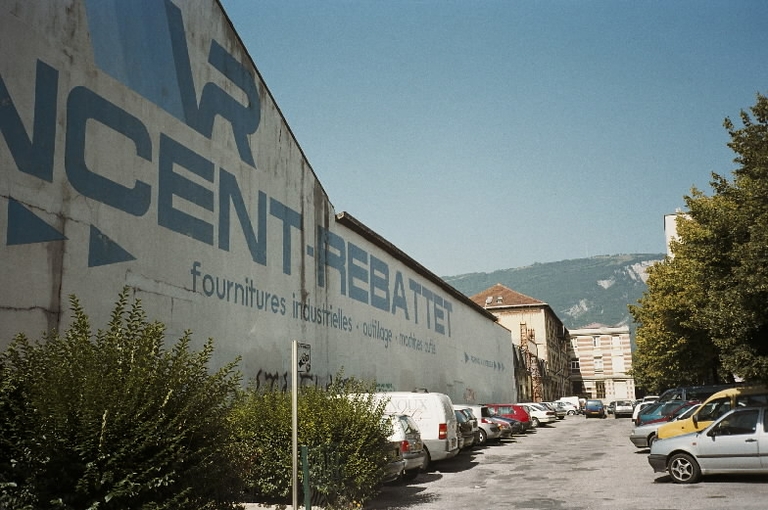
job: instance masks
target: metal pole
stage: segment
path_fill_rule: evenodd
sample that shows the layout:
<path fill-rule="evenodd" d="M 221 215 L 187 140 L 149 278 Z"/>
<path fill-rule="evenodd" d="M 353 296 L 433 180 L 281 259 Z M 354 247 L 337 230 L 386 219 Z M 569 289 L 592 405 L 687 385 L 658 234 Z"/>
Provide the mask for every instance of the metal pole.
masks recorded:
<path fill-rule="evenodd" d="M 291 370 L 292 390 L 292 496 L 293 510 L 298 510 L 298 386 L 297 382 L 298 376 L 298 344 L 297 340 L 293 340 L 292 345 L 292 366 Z"/>
<path fill-rule="evenodd" d="M 308 445 L 301 445 L 302 467 L 303 478 L 304 500 L 304 510 L 311 510 L 311 500 L 309 468 L 308 457 Z"/>

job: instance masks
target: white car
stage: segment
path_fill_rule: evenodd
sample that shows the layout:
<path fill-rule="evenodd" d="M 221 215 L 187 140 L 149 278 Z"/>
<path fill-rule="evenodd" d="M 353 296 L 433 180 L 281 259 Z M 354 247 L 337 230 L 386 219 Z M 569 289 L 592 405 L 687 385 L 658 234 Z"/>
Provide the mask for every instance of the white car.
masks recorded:
<path fill-rule="evenodd" d="M 768 449 L 768 405 L 757 407 L 742 407 L 731 410 L 701 431 L 656 440 L 651 446 L 648 462 L 655 472 L 667 472 L 674 482 L 687 484 L 699 482 L 704 474 L 768 474 L 768 465 L 764 460 L 764 454 Z"/>
<path fill-rule="evenodd" d="M 557 421 L 556 413 L 547 407 L 537 403 L 521 403 L 520 405 L 524 406 L 528 412 L 531 418 L 531 424 L 533 428 L 535 428 L 542 424 L 546 424 L 553 423 Z"/>
<path fill-rule="evenodd" d="M 619 400 L 615 402 L 613 414 L 614 414 L 614 418 L 619 418 L 619 416 L 632 416 L 634 412 L 633 404 L 632 401 L 626 400 Z"/>
<path fill-rule="evenodd" d="M 580 413 L 580 408 L 572 403 L 564 401 L 555 401 L 554 404 L 558 407 L 565 409 L 567 415 L 575 415 Z"/>
<path fill-rule="evenodd" d="M 498 442 L 501 437 L 501 431 L 497 423 L 491 420 L 491 414 L 487 406 L 468 404 L 454 404 L 454 408 L 462 409 L 466 408 L 470 409 L 474 416 L 477 418 L 479 430 L 479 440 L 477 444 L 482 446 L 489 442 Z"/>

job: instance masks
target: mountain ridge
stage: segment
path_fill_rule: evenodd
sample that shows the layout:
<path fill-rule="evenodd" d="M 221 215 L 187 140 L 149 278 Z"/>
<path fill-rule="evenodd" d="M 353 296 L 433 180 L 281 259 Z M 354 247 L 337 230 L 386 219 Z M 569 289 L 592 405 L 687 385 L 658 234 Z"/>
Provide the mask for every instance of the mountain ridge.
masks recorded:
<path fill-rule="evenodd" d="M 651 265 L 664 259 L 665 255 L 661 253 L 633 254 L 603 255 L 545 263 L 535 263 L 531 265 L 488 272 L 467 273 L 453 276 L 442 276 L 443 280 L 464 294 L 470 297 L 498 283 L 506 286 L 513 290 L 546 302 L 568 329 L 577 329 L 596 323 L 611 326 L 633 325 L 628 305 L 637 303 L 647 288 L 647 270 Z"/>

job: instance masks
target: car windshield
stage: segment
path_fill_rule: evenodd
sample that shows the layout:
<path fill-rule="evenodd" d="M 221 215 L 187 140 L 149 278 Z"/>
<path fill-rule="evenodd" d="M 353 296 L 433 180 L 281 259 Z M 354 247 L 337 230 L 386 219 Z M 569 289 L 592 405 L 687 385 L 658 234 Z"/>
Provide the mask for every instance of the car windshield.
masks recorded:
<path fill-rule="evenodd" d="M 701 404 L 695 403 L 697 404 L 690 404 L 682 407 L 675 413 L 674 418 L 681 419 L 686 418 L 690 416 L 699 408 Z"/>

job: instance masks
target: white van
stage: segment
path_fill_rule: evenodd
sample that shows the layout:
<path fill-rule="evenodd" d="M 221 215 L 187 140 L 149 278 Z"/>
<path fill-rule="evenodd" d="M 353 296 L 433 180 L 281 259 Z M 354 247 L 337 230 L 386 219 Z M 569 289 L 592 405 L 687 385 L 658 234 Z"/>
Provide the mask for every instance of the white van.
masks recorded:
<path fill-rule="evenodd" d="M 389 399 L 384 410 L 389 414 L 404 414 L 412 417 L 419 428 L 426 452 L 422 469 L 427 469 L 431 461 L 437 461 L 454 457 L 459 453 L 459 443 L 457 435 L 457 422 L 451 399 L 446 394 L 420 391 L 412 392 L 386 392 L 376 393 L 375 397 L 380 400 Z"/>

